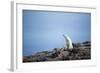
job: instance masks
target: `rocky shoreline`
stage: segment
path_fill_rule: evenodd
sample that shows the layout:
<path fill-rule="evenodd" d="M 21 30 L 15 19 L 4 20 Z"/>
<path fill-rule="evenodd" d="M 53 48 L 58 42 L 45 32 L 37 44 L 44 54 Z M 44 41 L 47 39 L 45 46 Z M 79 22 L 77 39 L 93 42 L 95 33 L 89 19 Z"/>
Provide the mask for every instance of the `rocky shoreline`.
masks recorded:
<path fill-rule="evenodd" d="M 91 59 L 91 42 L 89 41 L 88 41 L 81 43 L 76 43 L 78 44 L 73 43 L 73 49 L 63 48 L 55 48 L 51 50 L 53 51 L 45 51 L 37 52 L 36 54 L 28 56 L 24 56 L 23 58 L 23 62 L 25 63 L 30 62 L 37 62 L 52 61 L 58 61 L 73 60 L 82 60 Z"/>

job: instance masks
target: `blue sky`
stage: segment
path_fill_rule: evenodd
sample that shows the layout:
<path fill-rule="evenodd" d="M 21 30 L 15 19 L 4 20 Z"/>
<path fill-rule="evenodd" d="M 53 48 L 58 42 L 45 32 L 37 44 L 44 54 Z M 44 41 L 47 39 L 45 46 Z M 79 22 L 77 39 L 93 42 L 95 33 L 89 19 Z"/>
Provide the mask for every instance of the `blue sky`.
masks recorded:
<path fill-rule="evenodd" d="M 83 13 L 67 12 L 58 12 L 42 11 L 27 10 L 23 10 L 23 54 L 24 56 L 33 54 L 40 51 L 46 50 L 50 50 L 54 48 L 59 48 L 64 47 L 64 39 L 62 35 L 65 34 L 66 34 L 73 40 L 71 41 L 76 43 L 79 42 L 89 41 L 91 36 L 91 14 L 89 13 Z"/>

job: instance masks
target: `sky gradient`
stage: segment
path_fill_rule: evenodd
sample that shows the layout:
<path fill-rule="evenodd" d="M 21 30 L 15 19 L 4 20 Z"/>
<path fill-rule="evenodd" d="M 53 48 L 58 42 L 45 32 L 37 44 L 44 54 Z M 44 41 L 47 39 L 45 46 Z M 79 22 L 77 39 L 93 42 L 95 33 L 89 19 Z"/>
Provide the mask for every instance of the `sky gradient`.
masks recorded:
<path fill-rule="evenodd" d="M 43 11 L 27 10 L 23 10 L 23 54 L 24 56 L 31 55 L 37 52 L 45 50 L 50 50 L 54 48 L 59 48 L 64 47 L 64 39 L 62 35 L 65 34 L 66 34 L 71 38 L 72 42 L 76 42 L 74 43 L 80 42 L 89 41 L 91 40 L 90 36 L 91 38 L 91 14 L 89 13 L 83 13 L 67 12 L 57 12 Z"/>

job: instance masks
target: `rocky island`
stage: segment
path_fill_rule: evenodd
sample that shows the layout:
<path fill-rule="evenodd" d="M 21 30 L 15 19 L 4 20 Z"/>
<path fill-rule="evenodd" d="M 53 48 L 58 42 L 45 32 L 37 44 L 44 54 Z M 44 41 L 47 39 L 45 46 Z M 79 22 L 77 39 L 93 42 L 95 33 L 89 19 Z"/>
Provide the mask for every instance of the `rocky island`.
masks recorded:
<path fill-rule="evenodd" d="M 23 56 L 23 61 L 24 63 L 31 62 L 37 62 L 52 61 L 57 61 L 72 60 L 82 60 L 91 59 L 91 42 L 90 41 L 86 41 L 81 43 L 72 43 L 71 39 L 67 36 L 63 35 L 63 36 L 65 39 L 65 45 L 66 43 L 65 47 L 61 48 L 54 48 L 50 51 L 44 51 L 38 52 L 32 55 L 28 56 Z"/>

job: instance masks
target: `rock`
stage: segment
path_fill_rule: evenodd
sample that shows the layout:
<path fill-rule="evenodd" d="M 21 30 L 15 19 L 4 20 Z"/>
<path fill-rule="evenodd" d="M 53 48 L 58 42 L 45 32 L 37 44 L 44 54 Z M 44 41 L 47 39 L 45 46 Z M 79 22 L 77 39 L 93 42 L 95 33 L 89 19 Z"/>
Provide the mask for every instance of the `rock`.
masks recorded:
<path fill-rule="evenodd" d="M 67 51 L 61 51 L 59 55 L 58 56 L 59 59 L 65 59 L 67 56 L 68 58 L 69 52 Z"/>

